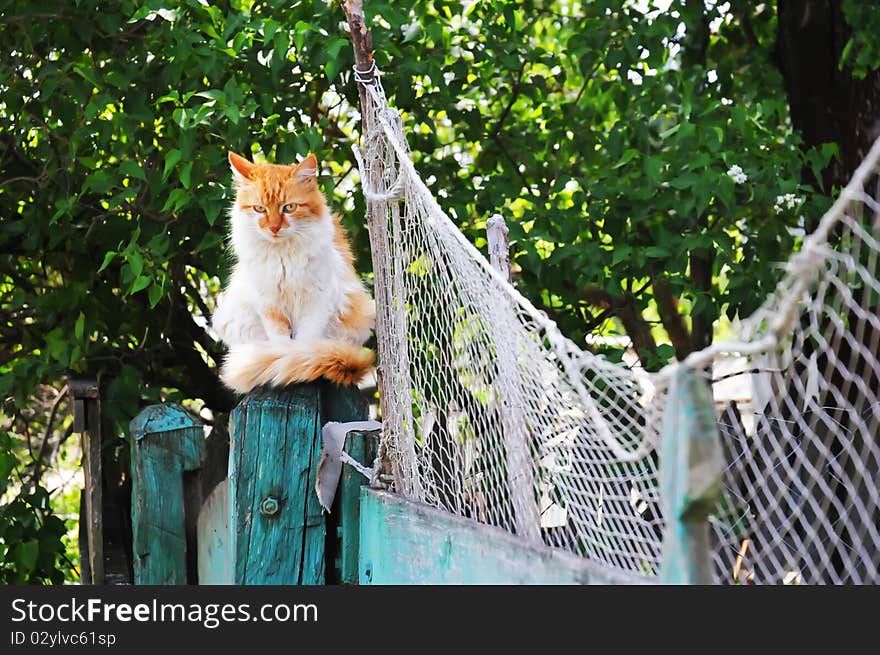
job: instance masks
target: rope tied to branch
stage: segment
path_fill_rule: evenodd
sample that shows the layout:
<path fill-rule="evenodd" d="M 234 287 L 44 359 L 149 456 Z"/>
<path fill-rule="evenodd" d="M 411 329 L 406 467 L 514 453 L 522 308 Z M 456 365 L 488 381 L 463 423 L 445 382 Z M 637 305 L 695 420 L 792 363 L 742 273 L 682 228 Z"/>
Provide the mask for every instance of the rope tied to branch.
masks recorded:
<path fill-rule="evenodd" d="M 356 64 L 352 67 L 354 72 L 354 78 L 356 82 L 365 86 L 376 85 L 381 87 L 381 82 L 380 80 L 381 72 L 376 65 L 375 60 L 370 60 L 370 67 L 366 70 L 360 70 Z"/>

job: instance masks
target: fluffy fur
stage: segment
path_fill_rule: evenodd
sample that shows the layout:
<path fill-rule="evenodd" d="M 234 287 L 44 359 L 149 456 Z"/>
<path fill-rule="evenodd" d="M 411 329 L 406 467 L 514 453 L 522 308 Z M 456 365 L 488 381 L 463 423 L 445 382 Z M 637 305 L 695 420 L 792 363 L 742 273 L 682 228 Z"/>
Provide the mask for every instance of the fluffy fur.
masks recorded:
<path fill-rule="evenodd" d="M 262 384 L 283 385 L 325 377 L 339 384 L 352 384 L 362 379 L 374 361 L 372 352 L 362 347 L 374 323 L 374 305 L 353 267 L 353 258 L 346 234 L 336 217 L 331 215 L 316 180 L 317 162 L 313 154 L 296 165 L 255 164 L 234 153 L 228 153 L 237 195 L 230 212 L 232 249 L 236 261 L 227 287 L 220 296 L 211 322 L 216 332 L 230 348 L 220 375 L 226 385 L 242 394 Z"/>

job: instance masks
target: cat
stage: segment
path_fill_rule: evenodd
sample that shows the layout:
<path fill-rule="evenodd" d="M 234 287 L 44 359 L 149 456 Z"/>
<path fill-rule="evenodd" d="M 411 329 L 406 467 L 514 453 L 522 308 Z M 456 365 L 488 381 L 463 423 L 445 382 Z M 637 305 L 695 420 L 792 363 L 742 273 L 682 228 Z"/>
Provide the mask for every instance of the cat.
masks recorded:
<path fill-rule="evenodd" d="M 235 262 L 228 284 L 218 298 L 211 326 L 230 349 L 221 369 L 221 380 L 233 390 L 243 394 L 262 384 L 279 386 L 325 378 L 343 386 L 360 381 L 373 365 L 374 354 L 363 346 L 375 322 L 375 305 L 353 267 L 353 256 L 347 234 L 336 216 L 332 215 L 317 182 L 318 161 L 313 153 L 295 165 L 255 163 L 233 152 L 228 153 L 236 196 L 230 210 L 230 239 Z"/>

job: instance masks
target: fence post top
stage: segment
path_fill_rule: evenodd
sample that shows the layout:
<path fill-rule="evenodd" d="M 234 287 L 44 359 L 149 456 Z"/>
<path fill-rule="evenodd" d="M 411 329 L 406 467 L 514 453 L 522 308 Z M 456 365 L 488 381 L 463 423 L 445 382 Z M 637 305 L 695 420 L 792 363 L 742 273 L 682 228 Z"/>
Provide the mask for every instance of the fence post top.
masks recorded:
<path fill-rule="evenodd" d="M 175 403 L 152 404 L 144 409 L 129 423 L 130 432 L 133 439 L 139 440 L 148 434 L 184 429 L 194 427 L 202 428 L 204 424 L 181 406 Z"/>
<path fill-rule="evenodd" d="M 99 398 L 99 386 L 97 380 L 93 379 L 72 378 L 68 380 L 68 389 L 70 394 L 75 398 Z"/>

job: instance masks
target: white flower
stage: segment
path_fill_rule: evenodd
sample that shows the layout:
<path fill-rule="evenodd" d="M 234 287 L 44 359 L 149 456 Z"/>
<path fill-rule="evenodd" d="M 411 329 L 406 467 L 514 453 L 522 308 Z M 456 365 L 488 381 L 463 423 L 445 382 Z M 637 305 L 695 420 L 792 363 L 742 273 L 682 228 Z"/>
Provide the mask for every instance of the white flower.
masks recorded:
<path fill-rule="evenodd" d="M 735 184 L 740 184 L 744 183 L 748 180 L 748 176 L 744 172 L 742 168 L 739 165 L 733 164 L 727 172 L 727 175 L 733 180 Z"/>
<path fill-rule="evenodd" d="M 803 199 L 791 193 L 777 196 L 774 205 L 774 211 L 776 214 L 780 214 L 786 209 L 790 210 L 799 207 L 803 200 Z"/>

